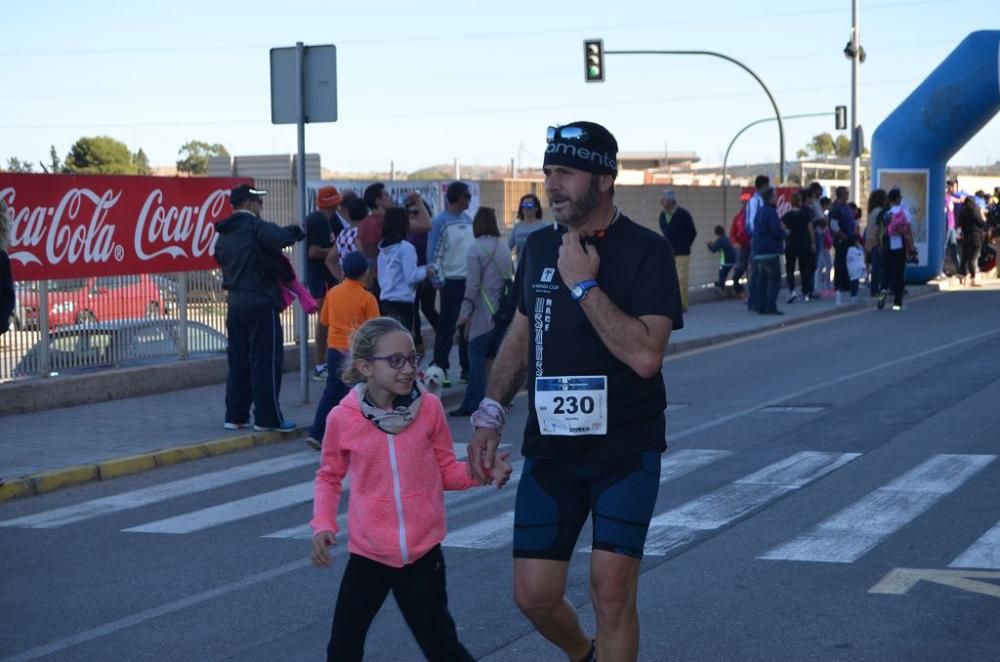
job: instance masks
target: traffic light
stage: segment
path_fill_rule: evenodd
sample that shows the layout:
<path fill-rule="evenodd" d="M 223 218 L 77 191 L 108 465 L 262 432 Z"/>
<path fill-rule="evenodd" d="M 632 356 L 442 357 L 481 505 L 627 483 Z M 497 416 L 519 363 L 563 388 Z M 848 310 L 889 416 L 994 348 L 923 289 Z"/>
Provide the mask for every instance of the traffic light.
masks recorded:
<path fill-rule="evenodd" d="M 603 40 L 600 39 L 584 40 L 585 56 L 585 82 L 604 82 L 604 61 Z"/>
<path fill-rule="evenodd" d="M 843 105 L 835 106 L 835 130 L 847 130 L 847 107 Z"/>

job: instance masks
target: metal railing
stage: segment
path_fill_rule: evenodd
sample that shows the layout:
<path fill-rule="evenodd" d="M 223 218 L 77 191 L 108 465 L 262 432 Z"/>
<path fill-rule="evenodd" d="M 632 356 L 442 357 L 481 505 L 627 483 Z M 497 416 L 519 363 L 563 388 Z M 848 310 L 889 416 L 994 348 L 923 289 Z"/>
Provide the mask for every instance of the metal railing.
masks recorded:
<path fill-rule="evenodd" d="M 24 378 L 48 376 L 222 354 L 226 351 L 226 296 L 221 287 L 221 271 L 212 270 L 167 274 L 148 274 L 18 283 L 16 308 L 10 332 L 0 338 L 0 381 Z M 286 343 L 297 343 L 293 330 L 292 312 L 289 308 L 281 314 Z"/>

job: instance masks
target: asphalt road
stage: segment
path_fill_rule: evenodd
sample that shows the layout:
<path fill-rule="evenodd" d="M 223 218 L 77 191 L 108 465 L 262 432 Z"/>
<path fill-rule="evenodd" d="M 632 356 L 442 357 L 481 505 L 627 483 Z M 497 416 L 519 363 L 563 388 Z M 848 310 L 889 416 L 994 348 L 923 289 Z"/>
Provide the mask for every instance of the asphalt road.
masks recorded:
<path fill-rule="evenodd" d="M 670 358 L 664 368 L 671 404 L 660 494 L 642 568 L 640 592 L 641 660 L 992 661 L 1000 659 L 1000 455 L 997 409 L 1000 387 L 1000 291 L 927 296 L 900 313 L 868 310 Z M 106 661 L 111 660 L 322 660 L 344 556 L 324 571 L 308 564 L 311 481 L 317 457 L 296 443 L 261 448 L 0 505 L 0 660 Z M 511 600 L 510 518 L 516 490 L 483 488 L 448 496 L 449 534 L 446 545 L 451 606 L 465 644 L 477 658 L 494 661 L 565 659 L 532 631 Z M 390 599 L 371 628 L 367 660 L 418 660 L 421 655 Z M 588 605 L 588 525 L 571 568 L 569 595 L 589 628 L 594 622 Z M 522 425 L 526 400 L 518 399 L 511 432 Z M 459 441 L 468 437 L 465 422 L 452 426 Z M 517 461 L 517 435 L 507 433 Z"/>

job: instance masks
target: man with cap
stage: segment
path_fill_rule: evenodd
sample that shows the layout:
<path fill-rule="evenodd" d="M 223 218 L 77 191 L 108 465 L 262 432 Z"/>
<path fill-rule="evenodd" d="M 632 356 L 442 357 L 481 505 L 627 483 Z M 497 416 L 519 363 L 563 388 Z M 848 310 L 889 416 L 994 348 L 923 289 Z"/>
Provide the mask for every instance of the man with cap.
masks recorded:
<path fill-rule="evenodd" d="M 673 252 L 668 240 L 625 217 L 613 204 L 618 144 L 606 128 L 588 121 L 550 128 L 544 160 L 545 189 L 556 224 L 530 234 L 519 262 L 516 280 L 518 308 L 492 369 L 486 396 L 471 419 L 475 432 L 468 446 L 469 466 L 479 481 L 487 484 L 507 414 L 514 396 L 527 381 L 529 410 L 522 449 L 525 461 L 516 499 L 513 539 L 515 601 L 539 632 L 574 660 L 635 660 L 638 653 L 637 584 L 645 540 L 658 493 L 661 455 L 665 448 L 666 393 L 661 368 L 670 332 L 682 327 L 681 300 Z M 592 519 L 590 587 L 597 622 L 596 643 L 584 632 L 565 593 L 569 562 L 588 514 Z"/>
<path fill-rule="evenodd" d="M 450 356 L 466 286 L 468 252 L 475 240 L 472 219 L 467 212 L 471 201 L 471 192 L 466 182 L 456 181 L 448 185 L 446 192 L 446 208 L 433 218 L 427 242 L 427 260 L 436 266 L 436 271 L 444 280 L 444 285 L 440 290 L 440 310 L 433 354 L 433 364 L 441 368 L 445 375 L 443 386 L 450 387 L 451 382 L 448 372 L 450 365 Z M 462 379 L 467 378 L 469 370 L 468 348 L 465 334 L 461 334 L 459 340 L 459 358 Z"/>
<path fill-rule="evenodd" d="M 691 247 L 697 235 L 697 231 L 690 213 L 685 208 L 678 206 L 675 192 L 671 188 L 664 191 L 660 202 L 662 209 L 658 221 L 661 232 L 670 242 L 674 252 L 677 268 L 681 297 L 681 311 L 686 313 L 688 304 L 687 299 L 689 278 Z"/>
<path fill-rule="evenodd" d="M 337 237 L 343 228 L 337 209 L 343 200 L 335 186 L 324 186 L 319 189 L 316 196 L 316 209 L 306 217 L 305 222 L 307 249 L 307 282 L 310 293 L 321 307 L 325 294 L 338 281 L 326 267 L 325 261 Z M 327 329 L 317 317 L 315 331 L 316 355 L 316 365 L 313 372 L 313 378 L 322 381 L 326 379 Z"/>
<path fill-rule="evenodd" d="M 304 238 L 305 234 L 300 226 L 281 226 L 260 219 L 265 191 L 243 184 L 232 190 L 230 198 L 235 213 L 214 225 L 217 233 L 214 255 L 223 272 L 223 289 L 227 290 L 228 373 L 227 377 L 225 429 L 242 429 L 250 426 L 250 408 L 253 404 L 255 429 L 263 431 L 292 431 L 296 424 L 283 418 L 279 403 L 283 361 L 283 334 L 279 312 L 284 305 L 280 289 L 281 269 L 276 267 L 276 256 L 284 248 Z"/>

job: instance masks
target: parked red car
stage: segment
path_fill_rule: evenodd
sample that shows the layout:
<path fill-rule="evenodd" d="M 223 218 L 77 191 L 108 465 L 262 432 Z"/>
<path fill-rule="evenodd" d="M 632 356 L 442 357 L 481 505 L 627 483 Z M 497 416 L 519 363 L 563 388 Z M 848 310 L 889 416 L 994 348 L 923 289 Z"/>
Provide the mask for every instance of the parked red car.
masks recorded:
<path fill-rule="evenodd" d="M 50 282 L 48 296 L 49 320 L 49 329 L 88 322 L 161 316 L 165 311 L 161 289 L 149 274 L 137 275 L 92 277 L 84 280 Z M 23 300 L 19 301 L 21 328 L 38 328 L 38 291 L 22 291 Z"/>

